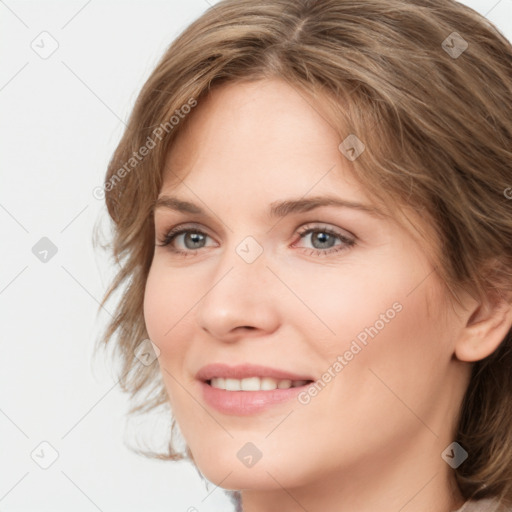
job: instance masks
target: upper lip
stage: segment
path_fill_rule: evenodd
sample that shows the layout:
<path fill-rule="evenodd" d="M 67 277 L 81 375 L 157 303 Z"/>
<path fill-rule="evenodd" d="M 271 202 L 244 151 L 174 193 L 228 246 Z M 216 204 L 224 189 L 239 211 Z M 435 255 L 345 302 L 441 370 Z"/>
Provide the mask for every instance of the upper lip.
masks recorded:
<path fill-rule="evenodd" d="M 294 381 L 305 380 L 314 380 L 311 376 L 294 374 L 288 371 L 262 366 L 250 364 L 246 364 L 231 366 L 221 363 L 215 363 L 204 366 L 197 372 L 196 377 L 198 380 L 207 381 L 215 377 L 241 379 L 251 377 L 269 377 L 278 380 L 290 380 Z"/>

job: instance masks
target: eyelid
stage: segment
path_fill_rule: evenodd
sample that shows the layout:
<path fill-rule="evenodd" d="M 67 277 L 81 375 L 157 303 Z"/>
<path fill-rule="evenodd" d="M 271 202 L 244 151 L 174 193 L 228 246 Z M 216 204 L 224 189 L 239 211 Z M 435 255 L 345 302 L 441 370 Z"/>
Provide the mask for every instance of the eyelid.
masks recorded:
<path fill-rule="evenodd" d="M 329 226 L 328 223 L 320 221 L 315 221 L 302 225 L 293 232 L 302 235 L 311 230 L 320 230 L 324 229 L 331 232 L 337 236 L 338 236 L 355 240 L 358 238 L 354 234 L 347 230 L 342 228 Z M 183 230 L 195 230 L 208 236 L 214 238 L 211 234 L 207 233 L 208 229 L 197 223 L 191 222 L 186 222 L 169 228 L 163 229 L 162 232 L 164 238 L 177 233 Z M 160 230 L 155 229 L 155 233 Z M 345 232 L 348 236 L 344 236 Z"/>
<path fill-rule="evenodd" d="M 351 232 L 343 228 L 337 227 L 333 227 L 327 223 L 319 221 L 316 221 L 302 226 L 296 230 L 298 234 L 303 234 L 309 231 L 320 231 L 325 230 L 343 238 L 353 240 L 357 240 L 357 237 Z"/>
<path fill-rule="evenodd" d="M 334 228 L 324 223 L 319 222 L 315 225 L 308 224 L 298 229 L 297 232 L 299 239 L 291 245 L 295 247 L 297 243 L 305 239 L 310 234 L 316 232 L 326 233 L 337 239 L 342 243 L 326 249 L 306 248 L 302 248 L 303 251 L 309 251 L 309 255 L 315 255 L 315 257 L 322 257 L 335 256 L 345 251 L 350 249 L 357 244 L 357 237 L 349 232 L 338 227 Z"/>
<path fill-rule="evenodd" d="M 321 227 L 338 231 L 341 231 L 345 233 L 350 237 L 356 239 L 357 237 L 350 231 L 344 228 L 336 226 L 331 227 L 331 223 L 323 221 L 317 220 L 319 221 L 310 221 L 304 224 L 300 224 L 299 227 L 294 229 L 294 232 L 301 232 L 309 228 L 313 228 L 317 229 Z M 200 231 L 206 231 L 210 230 L 200 223 L 192 221 L 188 221 L 190 222 L 178 223 L 172 227 L 162 228 L 164 229 L 158 230 L 155 222 L 155 232 L 161 231 L 167 233 L 180 229 L 187 229 L 185 228 L 197 229 Z M 171 223 L 166 223 L 162 221 L 162 224 L 173 224 Z M 212 238 L 214 237 L 209 234 Z"/>
<path fill-rule="evenodd" d="M 202 233 L 212 239 L 215 239 L 212 235 L 208 233 L 208 230 L 203 228 L 204 227 L 195 223 L 182 223 L 170 228 L 162 230 L 162 234 L 159 240 L 161 246 L 166 246 L 170 243 L 165 241 L 174 236 L 179 236 L 184 231 L 194 231 L 198 233 Z M 190 250 L 187 252 L 191 252 L 194 250 Z"/>

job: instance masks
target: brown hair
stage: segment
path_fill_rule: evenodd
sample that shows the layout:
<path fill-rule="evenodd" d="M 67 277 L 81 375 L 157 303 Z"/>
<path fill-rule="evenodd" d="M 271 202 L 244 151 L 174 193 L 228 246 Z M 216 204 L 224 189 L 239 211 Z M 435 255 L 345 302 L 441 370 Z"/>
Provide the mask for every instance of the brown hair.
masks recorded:
<path fill-rule="evenodd" d="M 509 301 L 512 279 L 512 202 L 506 195 L 512 184 L 512 46 L 496 27 L 473 10 L 452 0 L 224 0 L 206 11 L 172 43 L 141 90 L 123 136 L 109 165 L 105 181 L 106 203 L 113 225 L 112 253 L 120 267 L 102 305 L 118 290 L 124 290 L 113 317 L 100 341 L 106 344 L 115 339 L 115 355 L 122 363 L 121 387 L 133 397 L 132 413 L 147 412 L 168 402 L 157 365 L 143 366 L 134 355 L 137 345 L 147 337 L 143 315 L 144 289 L 154 250 L 153 206 L 160 190 L 165 158 L 174 140 L 192 114 L 185 106 L 200 103 L 212 88 L 224 83 L 277 77 L 287 82 L 321 110 L 342 140 L 353 133 L 367 146 L 363 154 L 346 164 L 369 192 L 389 205 L 405 205 L 415 210 L 434 231 L 439 248 L 437 271 L 453 294 L 463 289 L 481 298 L 494 294 Z M 454 473 L 464 498 L 499 497 L 512 504 L 512 331 L 493 354 L 473 365 L 470 383 L 461 407 L 456 439 L 471 455 Z M 168 454 L 143 454 L 171 459 L 180 458 L 169 440 Z M 138 405 L 134 398 L 146 394 Z"/>

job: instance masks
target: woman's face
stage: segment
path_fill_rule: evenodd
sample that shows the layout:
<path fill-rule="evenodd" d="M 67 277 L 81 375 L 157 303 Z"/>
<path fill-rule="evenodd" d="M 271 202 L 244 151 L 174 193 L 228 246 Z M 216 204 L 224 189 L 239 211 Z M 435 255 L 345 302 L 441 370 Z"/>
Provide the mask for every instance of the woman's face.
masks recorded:
<path fill-rule="evenodd" d="M 267 80 L 249 84 L 231 84 L 221 87 L 195 109 L 190 122 L 169 153 L 164 182 L 155 212 L 156 248 L 145 291 L 144 313 L 149 337 L 160 349 L 159 363 L 174 415 L 199 468 L 208 479 L 226 488 L 278 489 L 303 486 L 346 474 L 362 484 L 373 473 L 407 460 L 413 476 L 448 470 L 440 454 L 450 442 L 458 406 L 465 389 L 462 366 L 453 357 L 455 335 L 462 324 L 454 309 L 441 311 L 445 294 L 433 266 L 416 240 L 392 218 L 379 214 L 349 171 L 350 163 L 338 147 L 342 140 L 309 101 L 283 81 Z"/>

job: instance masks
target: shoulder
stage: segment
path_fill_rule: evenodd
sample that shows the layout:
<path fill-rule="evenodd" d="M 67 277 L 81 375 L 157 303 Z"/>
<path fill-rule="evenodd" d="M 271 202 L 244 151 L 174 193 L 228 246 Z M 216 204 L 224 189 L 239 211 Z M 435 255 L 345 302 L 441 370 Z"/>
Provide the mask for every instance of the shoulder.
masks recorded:
<path fill-rule="evenodd" d="M 470 500 L 458 510 L 454 512 L 512 512 L 512 507 L 503 505 L 497 499 L 489 498 L 478 500 Z"/>
<path fill-rule="evenodd" d="M 243 512 L 241 500 L 241 493 L 238 491 L 226 491 L 227 496 L 231 498 L 232 502 L 235 507 L 233 512 Z"/>

